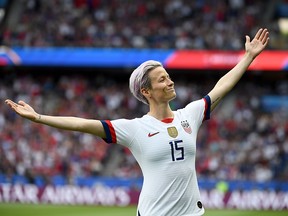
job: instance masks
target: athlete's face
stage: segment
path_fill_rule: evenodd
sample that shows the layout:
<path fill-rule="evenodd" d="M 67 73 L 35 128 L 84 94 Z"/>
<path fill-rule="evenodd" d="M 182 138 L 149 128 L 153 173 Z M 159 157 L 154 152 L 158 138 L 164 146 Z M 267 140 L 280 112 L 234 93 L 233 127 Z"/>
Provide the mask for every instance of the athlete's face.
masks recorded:
<path fill-rule="evenodd" d="M 158 67 L 149 72 L 149 76 L 151 83 L 151 89 L 148 90 L 148 98 L 149 98 L 157 103 L 168 102 L 170 101 L 176 97 L 176 93 L 174 87 L 174 83 L 171 79 L 169 75 L 163 67 Z"/>

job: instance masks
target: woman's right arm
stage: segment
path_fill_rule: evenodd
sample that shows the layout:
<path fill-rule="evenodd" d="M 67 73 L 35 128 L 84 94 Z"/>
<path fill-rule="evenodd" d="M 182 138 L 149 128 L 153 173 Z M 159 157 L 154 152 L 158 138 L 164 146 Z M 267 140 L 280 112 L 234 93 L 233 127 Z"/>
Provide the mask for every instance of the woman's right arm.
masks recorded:
<path fill-rule="evenodd" d="M 87 119 L 76 117 L 55 116 L 43 115 L 39 114 L 28 104 L 23 101 L 18 101 L 20 102 L 16 103 L 8 99 L 4 101 L 13 110 L 19 115 L 34 122 L 43 124 L 56 128 L 61 129 L 81 132 L 93 134 L 102 138 L 106 138 L 106 135 L 102 124 L 100 120 Z"/>

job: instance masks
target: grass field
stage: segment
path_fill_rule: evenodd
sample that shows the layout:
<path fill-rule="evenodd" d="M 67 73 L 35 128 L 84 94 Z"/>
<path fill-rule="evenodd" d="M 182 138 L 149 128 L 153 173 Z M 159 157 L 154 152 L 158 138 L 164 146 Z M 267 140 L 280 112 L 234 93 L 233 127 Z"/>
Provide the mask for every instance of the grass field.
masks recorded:
<path fill-rule="evenodd" d="M 0 215 L 3 216 L 65 216 L 136 216 L 136 206 L 124 207 L 113 207 L 91 206 L 73 206 L 51 205 L 41 205 L 19 204 L 6 204 L 0 203 Z M 288 211 L 250 211 L 228 210 L 210 210 L 210 209 L 206 211 L 205 216 L 267 216 L 281 216 L 288 215 Z"/>

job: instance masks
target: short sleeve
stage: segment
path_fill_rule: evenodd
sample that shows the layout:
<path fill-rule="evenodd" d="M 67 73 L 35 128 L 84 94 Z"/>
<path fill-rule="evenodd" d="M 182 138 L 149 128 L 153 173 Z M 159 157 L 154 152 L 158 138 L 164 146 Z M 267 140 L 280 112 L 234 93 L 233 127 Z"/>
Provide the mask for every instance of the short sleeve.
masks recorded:
<path fill-rule="evenodd" d="M 187 115 L 190 120 L 196 121 L 199 126 L 200 126 L 203 121 L 210 119 L 211 100 L 209 96 L 207 95 L 201 99 L 194 101 L 188 104 L 184 109 L 185 115 Z"/>
<path fill-rule="evenodd" d="M 113 121 L 107 120 L 102 120 L 101 122 L 104 128 L 106 136 L 106 139 L 103 139 L 108 143 L 112 143 L 119 144 L 123 145 L 127 147 L 130 146 L 130 145 L 134 138 L 139 128 L 139 127 L 136 120 L 119 119 L 117 120 L 111 120 Z"/>

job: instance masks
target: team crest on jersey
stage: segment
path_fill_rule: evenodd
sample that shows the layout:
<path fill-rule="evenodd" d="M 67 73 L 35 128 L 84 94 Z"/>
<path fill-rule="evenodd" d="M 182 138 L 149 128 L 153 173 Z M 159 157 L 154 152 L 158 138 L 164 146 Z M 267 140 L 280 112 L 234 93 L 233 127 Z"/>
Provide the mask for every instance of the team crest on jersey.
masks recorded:
<path fill-rule="evenodd" d="M 183 121 L 181 121 L 181 124 L 183 128 L 185 131 L 186 132 L 190 134 L 192 133 L 192 130 L 187 120 Z"/>
<path fill-rule="evenodd" d="M 174 137 L 172 138 L 176 138 L 178 136 L 178 132 L 176 128 L 177 127 L 171 127 L 167 128 L 167 129 L 169 136 Z"/>

